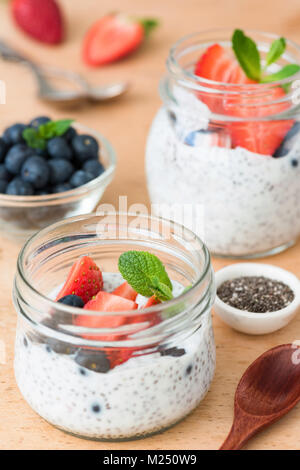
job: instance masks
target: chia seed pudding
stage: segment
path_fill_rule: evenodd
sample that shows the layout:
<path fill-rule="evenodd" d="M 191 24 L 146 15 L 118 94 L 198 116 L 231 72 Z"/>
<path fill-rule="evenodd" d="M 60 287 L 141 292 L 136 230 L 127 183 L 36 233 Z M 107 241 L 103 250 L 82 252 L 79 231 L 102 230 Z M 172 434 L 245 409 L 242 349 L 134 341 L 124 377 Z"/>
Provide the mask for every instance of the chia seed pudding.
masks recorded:
<path fill-rule="evenodd" d="M 300 165 L 299 158 L 300 136 L 296 148 L 283 158 L 272 158 L 268 156 L 256 154 L 242 148 L 229 149 L 204 144 L 195 146 L 188 145 L 178 137 L 166 109 L 162 108 L 158 113 L 152 125 L 146 148 L 146 167 L 148 188 L 152 204 L 188 204 L 199 205 L 203 208 L 201 225 L 202 231 L 201 236 L 212 253 L 233 256 L 243 256 L 262 253 L 294 241 L 300 234 Z M 195 115 L 199 109 L 198 99 L 194 98 L 196 102 L 193 110 Z M 205 104 L 201 103 L 205 109 L 203 116 L 207 116 L 209 111 Z M 204 122 L 200 114 L 198 120 Z"/>
<path fill-rule="evenodd" d="M 165 429 L 183 418 L 196 407 L 206 394 L 213 378 L 215 366 L 215 351 L 210 310 L 202 312 L 200 326 L 191 330 L 189 336 L 161 345 L 152 353 L 133 356 L 122 364 L 105 373 L 97 372 L 76 363 L 76 352 L 71 349 L 63 354 L 55 352 L 47 342 L 37 341 L 19 325 L 17 332 L 15 354 L 15 375 L 18 386 L 25 399 L 35 411 L 48 421 L 60 428 L 74 434 L 96 439 L 121 440 L 144 436 Z M 103 273 L 105 291 L 111 291 L 122 282 L 122 276 L 116 273 Z M 182 293 L 183 287 L 178 282 L 173 282 L 174 297 Z M 137 302 L 141 307 L 145 302 L 145 298 L 139 295 Z M 49 295 L 54 299 L 59 289 Z"/>
<path fill-rule="evenodd" d="M 160 93 L 164 105 L 158 112 L 152 124 L 146 147 L 146 170 L 149 193 L 154 213 L 173 219 L 190 227 L 199 234 L 213 254 L 234 257 L 256 257 L 277 252 L 291 245 L 300 235 L 300 157 L 300 133 L 299 112 L 293 99 L 292 86 L 294 78 L 284 86 L 280 83 L 270 86 L 257 81 L 250 83 L 234 57 L 231 40 L 232 31 L 217 30 L 193 34 L 179 40 L 171 49 L 167 62 L 167 76 L 161 81 Z M 263 62 L 269 46 L 278 36 L 251 32 L 256 37 L 257 47 Z M 282 58 L 287 63 L 300 64 L 300 48 L 286 39 L 286 52 Z M 187 223 L 178 207 L 184 209 L 187 205 L 194 210 Z M 241 81 L 229 81 L 232 70 L 238 71 Z M 278 64 L 272 64 L 269 72 L 277 72 Z"/>

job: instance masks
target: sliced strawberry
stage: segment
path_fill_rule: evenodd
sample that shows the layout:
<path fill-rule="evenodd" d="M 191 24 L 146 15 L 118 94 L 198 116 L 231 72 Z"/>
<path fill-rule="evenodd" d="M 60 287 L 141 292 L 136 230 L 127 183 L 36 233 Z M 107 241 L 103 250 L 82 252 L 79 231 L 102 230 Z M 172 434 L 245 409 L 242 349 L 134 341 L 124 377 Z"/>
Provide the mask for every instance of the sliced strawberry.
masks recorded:
<path fill-rule="evenodd" d="M 112 292 L 113 294 L 130 300 L 135 301 L 137 296 L 137 293 L 126 281 L 123 283 Z"/>
<path fill-rule="evenodd" d="M 82 298 L 85 304 L 103 288 L 103 280 L 101 271 L 92 259 L 86 256 L 80 258 L 75 262 L 70 271 L 66 282 L 57 296 L 56 301 L 67 295 L 76 295 Z"/>
<path fill-rule="evenodd" d="M 64 28 L 62 14 L 58 4 L 55 0 L 13 0 L 11 4 L 12 12 L 14 18 L 19 27 L 27 34 L 40 41 L 51 44 L 56 44 L 62 41 L 64 34 Z"/>
<path fill-rule="evenodd" d="M 226 111 L 229 115 L 244 118 L 243 122 L 233 122 L 227 125 L 230 132 L 233 146 L 235 147 L 239 146 L 255 153 L 272 156 L 283 140 L 288 132 L 294 124 L 294 120 L 252 121 L 245 122 L 246 118 L 256 118 L 270 116 L 284 111 L 289 107 L 288 103 L 272 103 L 285 97 L 285 91 L 280 87 L 275 87 L 258 100 L 257 106 L 253 103 L 253 99 L 242 98 L 234 103 L 228 101 L 225 107 Z"/>
<path fill-rule="evenodd" d="M 117 366 L 122 364 L 130 359 L 136 349 L 132 348 L 125 348 L 119 349 L 109 348 L 111 349 L 106 349 L 106 354 L 110 362 L 110 365 L 111 369 Z"/>
<path fill-rule="evenodd" d="M 145 31 L 141 23 L 125 15 L 117 14 L 111 14 L 103 17 L 93 25 L 86 35 L 83 44 L 83 59 L 88 65 L 97 66 L 107 64 L 118 60 L 129 54 L 138 48 L 144 39 L 145 35 Z"/>
<path fill-rule="evenodd" d="M 96 296 L 85 305 L 84 310 L 88 310 L 102 312 L 115 312 L 127 310 L 133 310 L 137 309 L 137 304 L 130 300 L 100 290 Z M 92 315 L 78 315 L 75 319 L 75 325 L 90 328 L 117 328 L 127 323 L 127 320 L 125 316 L 119 315 L 94 316 Z M 110 341 L 121 339 L 124 335 L 108 334 L 110 335 L 103 335 L 99 336 L 91 335 L 81 335 L 88 339 L 93 339 L 97 340 Z"/>
<path fill-rule="evenodd" d="M 151 307 L 160 303 L 162 303 L 154 296 L 153 296 L 149 298 L 147 302 L 143 307 L 144 308 L 146 308 Z"/>
<path fill-rule="evenodd" d="M 240 84 L 253 83 L 245 74 L 234 57 L 230 55 L 228 51 L 219 44 L 211 45 L 200 58 L 196 65 L 195 70 L 196 75 L 207 79 L 219 82 Z"/>
<path fill-rule="evenodd" d="M 267 155 L 272 155 L 279 146 L 287 133 L 293 125 L 293 121 L 261 121 L 257 122 L 245 121 L 245 119 L 250 118 L 264 117 L 285 111 L 289 105 L 286 103 L 272 104 L 272 101 L 279 100 L 286 94 L 281 87 L 276 87 L 263 97 L 257 98 L 257 106 L 253 106 L 253 97 L 247 98 L 245 94 L 240 97 L 230 98 L 224 94 L 217 97 L 206 93 L 199 94 L 199 98 L 214 112 L 243 118 L 243 122 L 232 122 L 227 125 L 227 129 L 230 134 L 233 147 L 239 146 L 256 153 Z M 220 44 L 214 44 L 208 48 L 198 61 L 195 68 L 195 74 L 207 79 L 228 84 L 255 84 L 256 82 L 249 79 L 245 74 L 235 59 Z"/>

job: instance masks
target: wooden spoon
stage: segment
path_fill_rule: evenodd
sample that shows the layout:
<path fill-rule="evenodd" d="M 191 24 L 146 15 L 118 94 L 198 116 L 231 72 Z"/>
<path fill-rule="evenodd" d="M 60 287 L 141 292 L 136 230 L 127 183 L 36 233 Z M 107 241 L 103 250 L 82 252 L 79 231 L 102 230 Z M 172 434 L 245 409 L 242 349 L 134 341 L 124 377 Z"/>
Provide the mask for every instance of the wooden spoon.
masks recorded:
<path fill-rule="evenodd" d="M 250 365 L 244 374 L 237 388 L 235 396 L 234 413 L 234 421 L 230 433 L 220 449 L 221 450 L 239 450 L 253 436 L 261 430 L 279 419 L 293 408 L 300 400 L 300 346 L 290 344 L 286 344 L 274 348 L 266 352 Z"/>

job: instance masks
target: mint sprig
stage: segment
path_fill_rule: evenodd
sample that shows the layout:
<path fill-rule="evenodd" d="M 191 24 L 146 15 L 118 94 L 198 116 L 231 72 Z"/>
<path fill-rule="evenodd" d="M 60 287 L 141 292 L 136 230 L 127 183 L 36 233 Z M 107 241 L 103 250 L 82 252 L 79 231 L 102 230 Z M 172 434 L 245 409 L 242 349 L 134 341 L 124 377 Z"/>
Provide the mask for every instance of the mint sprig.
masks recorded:
<path fill-rule="evenodd" d="M 32 148 L 45 150 L 47 144 L 47 140 L 52 138 L 61 136 L 65 134 L 73 122 L 74 121 L 70 119 L 63 120 L 51 121 L 44 124 L 40 125 L 38 129 L 33 128 L 29 127 L 24 130 L 22 134 L 28 146 Z"/>
<path fill-rule="evenodd" d="M 131 286 L 138 293 L 146 297 L 150 297 L 154 295 L 158 300 L 165 301 L 173 299 L 172 290 L 172 284 L 163 264 L 158 257 L 148 252 L 138 251 L 133 250 L 124 253 L 120 256 L 118 264 L 119 270 L 123 277 Z"/>
<path fill-rule="evenodd" d="M 260 83 L 269 83 L 281 80 L 292 76 L 300 70 L 300 66 L 297 64 L 288 64 L 275 73 L 267 75 L 264 73 L 270 65 L 276 62 L 281 57 L 285 50 L 286 46 L 286 42 L 284 38 L 280 38 L 273 41 L 267 54 L 264 68 L 262 66 L 259 51 L 255 42 L 250 37 L 246 36 L 242 30 L 236 29 L 233 34 L 232 39 L 232 48 L 239 63 L 248 78 Z"/>

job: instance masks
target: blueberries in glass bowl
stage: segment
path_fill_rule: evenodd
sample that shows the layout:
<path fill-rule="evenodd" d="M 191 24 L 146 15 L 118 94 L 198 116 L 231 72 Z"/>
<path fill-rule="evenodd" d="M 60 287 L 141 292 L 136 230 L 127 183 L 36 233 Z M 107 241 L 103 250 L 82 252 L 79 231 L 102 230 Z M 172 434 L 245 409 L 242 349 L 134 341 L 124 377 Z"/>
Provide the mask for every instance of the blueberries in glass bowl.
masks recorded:
<path fill-rule="evenodd" d="M 116 164 L 116 158 L 115 153 L 109 142 L 99 133 L 71 120 L 52 121 L 48 116 L 40 116 L 33 119 L 27 125 L 19 123 L 8 127 L 0 138 L 0 233 L 19 240 L 23 241 L 38 230 L 63 218 L 86 214 L 95 210 L 106 188 L 113 178 Z"/>
<path fill-rule="evenodd" d="M 101 175 L 106 170 L 99 160 L 99 143 L 92 135 L 84 134 L 78 134 L 70 120 L 51 121 L 49 117 L 41 116 L 33 119 L 28 125 L 17 123 L 7 128 L 0 139 L 0 162 L 1 166 L 0 177 L 0 193 L 23 196 L 30 195 L 43 195 L 59 193 L 77 188 L 91 181 Z"/>

